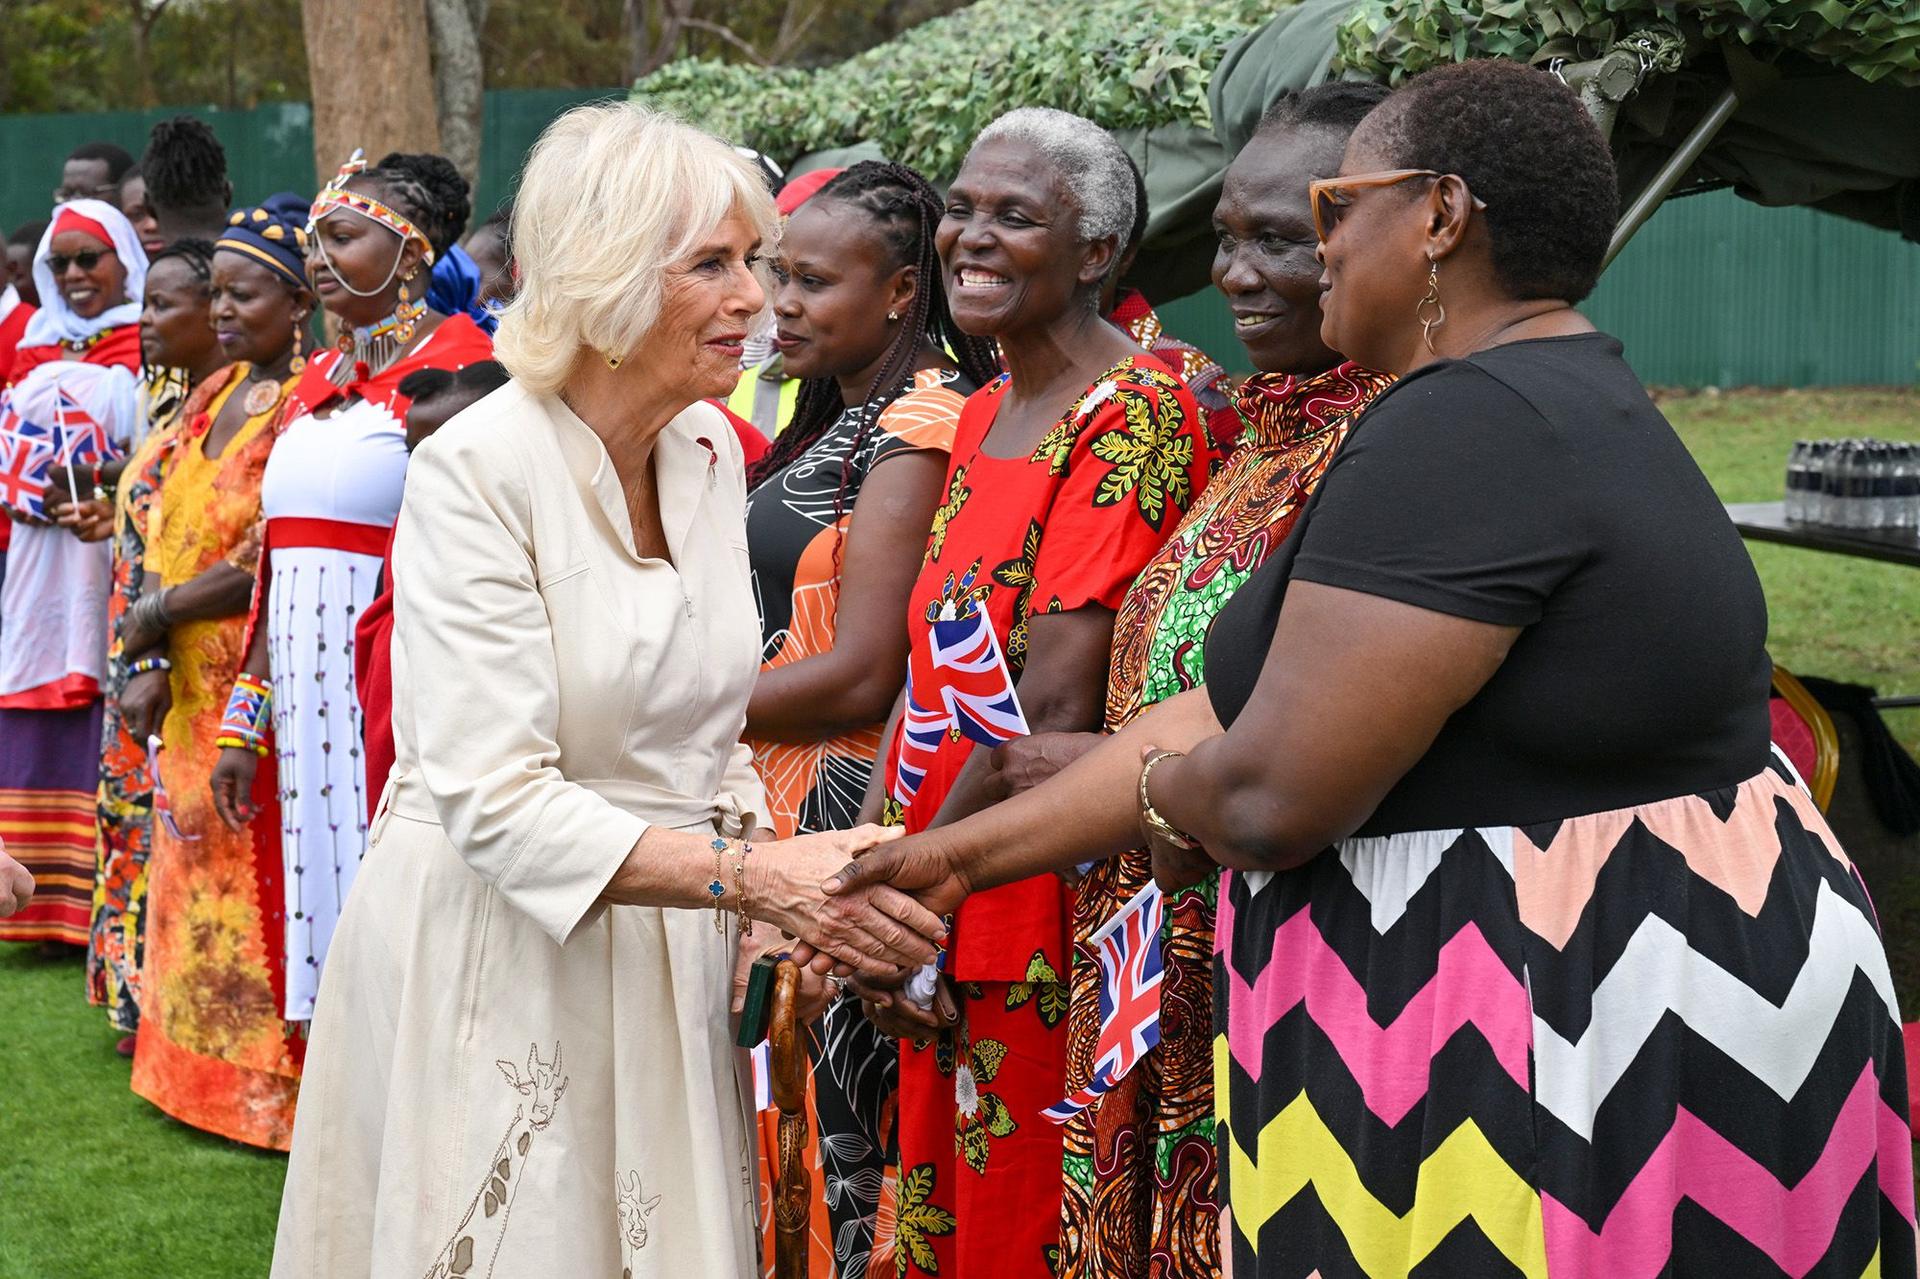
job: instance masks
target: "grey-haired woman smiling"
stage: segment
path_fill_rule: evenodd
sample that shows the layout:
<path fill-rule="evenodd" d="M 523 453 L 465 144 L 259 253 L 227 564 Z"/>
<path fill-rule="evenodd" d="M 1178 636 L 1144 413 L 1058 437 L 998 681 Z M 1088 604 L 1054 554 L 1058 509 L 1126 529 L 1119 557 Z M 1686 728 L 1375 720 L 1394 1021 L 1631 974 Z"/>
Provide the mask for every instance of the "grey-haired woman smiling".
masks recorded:
<path fill-rule="evenodd" d="M 888 821 L 915 832 L 968 815 L 1006 793 L 990 751 L 945 728 L 928 747 L 926 711 L 943 705 L 930 625 L 937 619 L 992 632 L 1032 731 L 1088 731 L 1100 725 L 1116 610 L 1129 582 L 1178 521 L 1207 474 L 1206 442 L 1190 390 L 1099 314 L 1098 297 L 1133 218 L 1133 178 L 1119 145 L 1092 122 L 1058 111 L 1025 108 L 999 118 L 978 137 L 950 191 L 936 237 L 954 320 L 964 332 L 997 340 L 1009 373 L 970 397 L 962 412 L 924 565 L 908 599 L 915 733 L 895 723 L 868 804 Z M 901 1195 L 922 1205 L 919 1217 L 900 1211 L 902 1246 L 934 1259 L 942 1275 L 1048 1276 L 1058 1247 L 1061 1132 L 1037 1113 L 1063 1096 L 1069 907 L 1065 883 L 1049 873 L 972 898 L 958 916 L 945 986 L 928 1012 L 869 1011 L 881 1028 L 919 1039 L 938 1033 L 938 1046 L 903 1051 L 900 1069 Z"/>

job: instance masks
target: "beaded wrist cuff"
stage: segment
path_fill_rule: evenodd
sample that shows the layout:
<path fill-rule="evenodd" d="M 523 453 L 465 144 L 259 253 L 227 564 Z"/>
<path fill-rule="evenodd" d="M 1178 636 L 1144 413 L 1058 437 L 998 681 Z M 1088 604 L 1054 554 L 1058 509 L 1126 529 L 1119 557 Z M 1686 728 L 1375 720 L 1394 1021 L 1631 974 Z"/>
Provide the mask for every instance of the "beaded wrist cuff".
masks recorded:
<path fill-rule="evenodd" d="M 242 672 L 236 677 L 216 739 L 217 746 L 250 749 L 263 756 L 267 754 L 266 742 L 271 726 L 271 682 Z"/>

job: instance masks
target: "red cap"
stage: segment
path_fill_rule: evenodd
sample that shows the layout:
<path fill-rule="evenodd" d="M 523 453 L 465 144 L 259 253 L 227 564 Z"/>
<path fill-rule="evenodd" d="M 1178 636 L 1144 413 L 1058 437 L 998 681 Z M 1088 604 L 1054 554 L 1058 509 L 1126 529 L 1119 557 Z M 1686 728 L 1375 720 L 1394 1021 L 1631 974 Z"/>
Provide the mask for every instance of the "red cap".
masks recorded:
<path fill-rule="evenodd" d="M 776 207 L 782 216 L 790 216 L 822 187 L 842 172 L 842 168 L 826 168 L 809 172 L 788 182 L 776 196 Z"/>
<path fill-rule="evenodd" d="M 113 237 L 100 222 L 68 207 L 62 207 L 54 221 L 48 241 L 64 232 L 80 232 L 95 238 L 110 249 L 114 244 Z"/>

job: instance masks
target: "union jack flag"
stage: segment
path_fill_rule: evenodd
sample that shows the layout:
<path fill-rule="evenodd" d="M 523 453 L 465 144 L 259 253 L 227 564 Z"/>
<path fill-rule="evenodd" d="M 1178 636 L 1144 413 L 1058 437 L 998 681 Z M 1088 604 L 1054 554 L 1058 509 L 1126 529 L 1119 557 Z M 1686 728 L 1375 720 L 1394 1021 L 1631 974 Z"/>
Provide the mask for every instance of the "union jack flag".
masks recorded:
<path fill-rule="evenodd" d="M 48 469 L 55 459 L 55 450 L 46 429 L 26 421 L 13 409 L 10 400 L 0 400 L 0 503 L 40 519 L 46 518 L 43 499 Z"/>
<path fill-rule="evenodd" d="M 153 812 L 173 838 L 188 842 L 199 841 L 200 836 L 186 833 L 179 827 L 171 809 L 171 802 L 163 782 L 158 759 L 164 744 L 159 736 L 150 734 L 147 745 L 147 760 L 149 777 L 153 785 Z"/>
<path fill-rule="evenodd" d="M 60 440 L 59 455 L 61 464 L 70 466 L 78 462 L 96 462 L 110 460 L 119 457 L 119 451 L 106 430 L 65 388 L 57 390 L 57 421 Z"/>
<path fill-rule="evenodd" d="M 963 599 L 958 610 L 950 600 L 930 623 L 929 644 L 923 649 L 917 645 L 910 656 L 905 705 L 899 732 L 899 752 L 890 793 L 902 806 L 912 802 L 944 737 L 965 737 L 983 746 L 997 746 L 1030 732 L 1018 701 L 1012 677 L 984 607 L 971 599 Z"/>
<path fill-rule="evenodd" d="M 1164 973 L 1161 934 L 1164 900 L 1158 885 L 1151 881 L 1089 939 L 1097 954 L 1101 978 L 1099 993 L 1101 1027 L 1089 1082 L 1070 1096 L 1041 1112 L 1056 1125 L 1066 1122 L 1116 1085 L 1160 1039 L 1161 986 Z"/>

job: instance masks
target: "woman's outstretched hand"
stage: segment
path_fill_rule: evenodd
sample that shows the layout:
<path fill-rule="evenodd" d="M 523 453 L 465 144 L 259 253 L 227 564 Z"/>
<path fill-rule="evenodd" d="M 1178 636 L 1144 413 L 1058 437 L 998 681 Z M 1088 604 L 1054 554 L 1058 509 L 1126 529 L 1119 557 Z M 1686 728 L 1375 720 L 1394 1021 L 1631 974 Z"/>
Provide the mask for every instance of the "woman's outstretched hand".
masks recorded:
<path fill-rule="evenodd" d="M 874 890 L 880 886 L 887 886 L 913 897 L 922 907 L 938 916 L 949 916 L 972 891 L 972 884 L 939 848 L 937 838 L 924 835 L 903 838 L 868 851 L 841 867 L 825 882 L 825 891 L 833 900 Z"/>
<path fill-rule="evenodd" d="M 932 961 L 948 930 L 940 916 L 899 889 L 880 882 L 842 889 L 830 896 L 821 888 L 824 881 L 870 850 L 899 837 L 899 829 L 868 825 L 848 831 L 825 832 L 759 846 L 753 859 L 761 880 L 753 913 L 859 973 L 885 980 Z"/>

